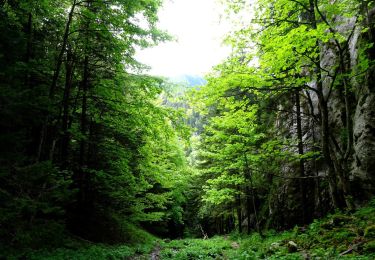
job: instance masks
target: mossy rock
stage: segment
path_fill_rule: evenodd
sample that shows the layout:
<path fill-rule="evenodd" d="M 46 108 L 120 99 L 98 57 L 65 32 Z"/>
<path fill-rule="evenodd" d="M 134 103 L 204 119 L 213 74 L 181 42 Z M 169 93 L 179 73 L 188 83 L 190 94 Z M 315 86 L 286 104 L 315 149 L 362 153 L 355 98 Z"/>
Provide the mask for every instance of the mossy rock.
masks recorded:
<path fill-rule="evenodd" d="M 320 227 L 326 229 L 326 230 L 330 230 L 334 228 L 341 227 L 349 223 L 353 222 L 355 218 L 353 218 L 353 217 L 340 214 L 335 214 L 337 215 L 330 216 L 332 217 L 328 220 L 320 224 Z"/>
<path fill-rule="evenodd" d="M 364 236 L 366 238 L 375 238 L 375 225 L 372 225 L 370 226 L 365 229 Z"/>
<path fill-rule="evenodd" d="M 331 221 L 334 226 L 334 227 L 338 227 L 344 225 L 353 221 L 354 219 L 353 217 L 339 214 L 335 215 L 333 215 Z"/>
<path fill-rule="evenodd" d="M 297 244 L 293 241 L 289 241 L 287 245 L 288 251 L 290 253 L 292 253 L 297 252 L 298 248 Z"/>
<path fill-rule="evenodd" d="M 277 252 L 281 251 L 283 249 L 280 244 L 281 243 L 275 242 L 271 244 L 268 248 L 264 248 L 263 251 L 265 253 L 269 256 L 273 255 Z"/>

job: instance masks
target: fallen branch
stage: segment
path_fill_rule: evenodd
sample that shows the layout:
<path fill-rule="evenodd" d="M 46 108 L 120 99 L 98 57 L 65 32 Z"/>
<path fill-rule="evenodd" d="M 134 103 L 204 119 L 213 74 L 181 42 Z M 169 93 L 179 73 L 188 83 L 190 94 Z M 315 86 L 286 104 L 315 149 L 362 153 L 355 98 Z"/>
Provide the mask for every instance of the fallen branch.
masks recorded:
<path fill-rule="evenodd" d="M 199 225 L 200 229 L 202 233 L 204 241 L 206 239 L 208 239 L 208 237 L 207 233 L 205 233 L 201 225 Z"/>
<path fill-rule="evenodd" d="M 365 243 L 366 242 L 368 241 L 362 241 L 349 247 L 349 249 L 339 254 L 339 256 L 343 256 L 347 254 L 352 252 L 352 251 L 357 249 L 358 247 L 359 246 Z"/>

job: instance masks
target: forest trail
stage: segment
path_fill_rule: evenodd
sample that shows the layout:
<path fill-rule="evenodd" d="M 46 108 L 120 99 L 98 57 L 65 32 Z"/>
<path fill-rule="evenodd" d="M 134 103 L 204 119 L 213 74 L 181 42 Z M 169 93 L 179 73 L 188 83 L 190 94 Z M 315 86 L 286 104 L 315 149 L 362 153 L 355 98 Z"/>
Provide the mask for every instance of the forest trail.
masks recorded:
<path fill-rule="evenodd" d="M 160 253 L 161 249 L 160 242 L 155 242 L 155 245 L 150 253 L 136 254 L 138 255 L 132 256 L 126 259 L 135 260 L 157 260 L 161 259 L 160 257 Z"/>
<path fill-rule="evenodd" d="M 159 260 L 160 258 L 160 251 L 161 249 L 159 244 L 158 243 L 154 249 L 151 254 L 151 258 L 149 259 L 154 260 Z"/>

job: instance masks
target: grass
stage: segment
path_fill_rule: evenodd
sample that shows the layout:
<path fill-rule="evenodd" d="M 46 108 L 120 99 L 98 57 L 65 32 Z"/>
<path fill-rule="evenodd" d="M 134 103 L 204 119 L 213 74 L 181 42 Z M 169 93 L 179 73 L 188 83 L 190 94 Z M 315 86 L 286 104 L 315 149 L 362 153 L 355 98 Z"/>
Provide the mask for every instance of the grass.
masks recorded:
<path fill-rule="evenodd" d="M 150 259 L 151 252 L 156 248 L 160 259 L 188 260 L 193 259 L 234 259 L 238 260 L 247 259 L 287 259 L 291 260 L 304 259 L 375 259 L 375 199 L 369 205 L 352 214 L 337 212 L 314 222 L 306 227 L 296 227 L 292 230 L 279 233 L 271 230 L 261 236 L 257 233 L 246 235 L 236 233 L 226 236 L 218 236 L 208 239 L 197 239 L 167 240 L 163 241 L 138 228 L 134 227 L 128 230 L 136 240 L 126 245 L 111 246 L 102 244 L 94 244 L 77 240 L 70 240 L 60 248 L 54 249 L 33 250 L 6 254 L 6 252 L 0 252 L 0 260 L 3 253 L 6 259 L 97 259 Z M 291 243 L 297 247 L 290 247 Z"/>
<path fill-rule="evenodd" d="M 279 233 L 271 230 L 265 233 L 263 237 L 256 233 L 249 235 L 244 235 L 234 234 L 224 237 L 214 237 L 208 240 L 198 239 L 191 239 L 177 240 L 160 244 L 161 248 L 160 255 L 160 259 L 174 259 L 178 260 L 193 259 L 285 259 L 293 260 L 306 259 L 375 259 L 375 200 L 366 207 L 359 210 L 353 214 L 338 212 L 332 214 L 321 220 L 316 220 L 311 224 L 304 228 L 296 227 L 292 230 Z M 298 246 L 294 249 L 287 245 L 292 242 Z"/>
<path fill-rule="evenodd" d="M 199 239 L 193 239 L 175 240 L 168 243 L 165 242 L 161 245 L 162 249 L 160 255 L 161 259 L 222 259 L 228 251 L 232 248 L 230 240 L 222 237 L 215 237 L 207 240 Z"/>

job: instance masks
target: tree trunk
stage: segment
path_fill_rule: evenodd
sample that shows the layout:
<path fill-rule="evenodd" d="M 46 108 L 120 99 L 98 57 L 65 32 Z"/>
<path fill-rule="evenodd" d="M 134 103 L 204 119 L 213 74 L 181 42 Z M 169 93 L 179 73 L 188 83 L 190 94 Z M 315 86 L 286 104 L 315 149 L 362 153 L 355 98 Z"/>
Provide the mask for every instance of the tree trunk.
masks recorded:
<path fill-rule="evenodd" d="M 236 205 L 237 203 L 236 207 L 237 213 L 238 225 L 238 229 L 239 233 L 242 233 L 242 218 L 241 201 L 241 196 L 242 195 L 238 194 L 236 200 Z"/>
<path fill-rule="evenodd" d="M 302 224 L 306 224 L 307 222 L 308 210 L 308 205 L 306 196 L 306 192 L 308 188 L 306 184 L 306 180 L 302 178 L 305 177 L 305 170 L 304 159 L 300 157 L 299 162 L 299 169 L 300 177 L 299 182 L 301 197 Z M 300 97 L 300 91 L 298 88 L 295 93 L 296 111 L 297 130 L 298 146 L 298 152 L 300 156 L 304 155 L 303 141 L 302 124 L 301 114 Z"/>
<path fill-rule="evenodd" d="M 68 160 L 68 153 L 70 140 L 69 125 L 69 104 L 72 85 L 73 69 L 73 63 L 74 63 L 71 50 L 70 51 L 70 47 L 67 52 L 66 72 L 65 83 L 63 102 L 62 130 L 61 147 L 61 162 L 63 170 L 68 168 L 67 162 Z"/>
<path fill-rule="evenodd" d="M 50 111 L 47 111 L 47 114 L 42 127 L 41 126 L 41 131 L 37 154 L 37 162 L 46 159 L 52 159 L 53 154 L 56 140 L 55 138 L 56 126 L 53 126 L 51 122 L 52 120 Z M 70 31 L 70 26 L 72 22 L 75 8 L 77 4 L 76 1 L 78 0 L 74 0 L 70 10 L 64 32 L 62 44 L 59 54 L 57 58 L 53 76 L 49 91 L 50 106 L 52 103 L 60 72 L 63 61 L 63 57 L 65 53 L 69 35 Z"/>
<path fill-rule="evenodd" d="M 57 81 L 59 77 L 60 72 L 63 61 L 63 57 L 65 53 L 69 35 L 70 31 L 70 26 L 72 22 L 75 8 L 77 4 L 75 0 L 73 0 L 73 1 L 68 17 L 63 37 L 63 39 L 60 51 L 57 59 L 52 81 L 49 92 L 49 98 L 52 99 L 57 85 Z"/>
<path fill-rule="evenodd" d="M 260 225 L 257 212 L 255 200 L 255 191 L 249 166 L 246 153 L 244 153 L 245 165 L 245 178 L 247 183 L 246 184 L 246 188 L 248 189 L 246 193 L 247 194 L 247 204 L 248 224 L 248 235 L 250 232 L 250 227 L 249 229 L 250 223 L 250 213 L 251 203 L 252 205 L 256 223 L 255 225 L 256 229 L 261 236 L 262 236 L 261 230 L 260 229 Z M 250 197 L 251 195 L 251 199 L 250 201 Z"/>
<path fill-rule="evenodd" d="M 315 61 L 316 71 L 316 80 L 317 88 L 316 93 L 318 97 L 319 105 L 321 120 L 321 134 L 322 150 L 323 156 L 328 168 L 328 175 L 327 177 L 329 185 L 332 204 L 334 208 L 342 208 L 339 197 L 339 193 L 337 187 L 337 178 L 333 162 L 332 163 L 330 144 L 329 114 L 327 101 L 324 95 L 322 81 L 320 63 L 321 65 L 320 54 L 319 52 Z M 310 20 L 313 29 L 317 29 L 317 23 L 315 13 L 316 8 L 316 4 L 314 0 L 309 0 L 310 12 Z M 317 47 L 320 48 L 319 42 L 317 42 Z"/>
<path fill-rule="evenodd" d="M 247 234 L 250 234 L 251 232 L 251 225 L 250 221 L 251 211 L 251 192 L 249 187 L 248 185 L 250 184 L 247 184 L 245 188 L 246 203 L 246 207 L 247 223 Z"/>
<path fill-rule="evenodd" d="M 322 149 L 324 159 L 328 167 L 328 176 L 327 176 L 329 184 L 330 190 L 330 194 L 332 202 L 334 208 L 342 208 L 339 197 L 339 194 L 337 186 L 337 181 L 336 174 L 333 162 L 331 156 L 330 141 L 329 134 L 330 136 L 328 118 L 328 109 L 327 104 L 323 96 L 319 99 L 321 114 L 321 118 L 322 122 L 321 127 Z M 324 95 L 322 92 L 320 96 Z"/>
<path fill-rule="evenodd" d="M 84 62 L 83 76 L 82 87 L 82 97 L 81 116 L 80 129 L 82 138 L 80 142 L 80 150 L 79 163 L 81 167 L 83 167 L 85 163 L 86 140 L 87 126 L 87 102 L 88 82 L 88 56 L 86 56 Z"/>
<path fill-rule="evenodd" d="M 28 22 L 26 27 L 27 43 L 26 49 L 25 62 L 27 67 L 25 75 L 25 85 L 27 88 L 31 88 L 32 86 L 31 87 L 30 77 L 31 79 L 30 70 L 30 61 L 32 53 L 32 49 L 33 33 L 32 29 L 33 17 L 31 11 L 28 15 Z"/>
<path fill-rule="evenodd" d="M 355 208 L 352 197 L 350 186 L 350 184 L 348 180 L 349 176 L 349 169 L 348 162 L 349 164 L 349 159 L 353 154 L 354 139 L 353 135 L 353 130 L 352 109 L 351 104 L 352 100 L 350 92 L 350 79 L 345 75 L 349 69 L 350 63 L 350 55 L 346 50 L 346 54 L 341 52 L 340 57 L 341 68 L 343 76 L 344 91 L 345 113 L 345 125 L 347 134 L 346 147 L 344 155 L 342 157 L 341 163 L 343 171 L 341 176 L 341 181 L 343 188 L 344 196 L 346 207 L 350 210 L 354 210 Z"/>

